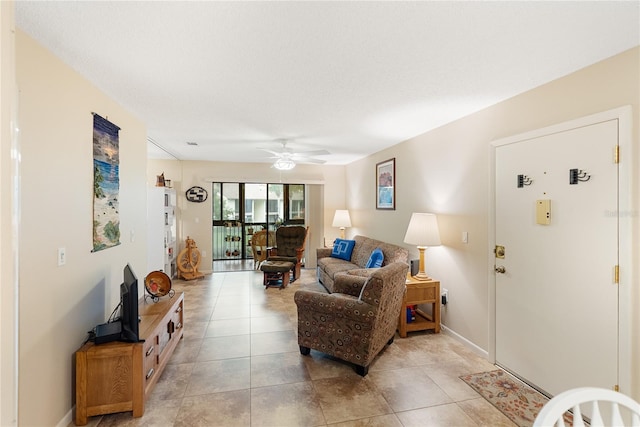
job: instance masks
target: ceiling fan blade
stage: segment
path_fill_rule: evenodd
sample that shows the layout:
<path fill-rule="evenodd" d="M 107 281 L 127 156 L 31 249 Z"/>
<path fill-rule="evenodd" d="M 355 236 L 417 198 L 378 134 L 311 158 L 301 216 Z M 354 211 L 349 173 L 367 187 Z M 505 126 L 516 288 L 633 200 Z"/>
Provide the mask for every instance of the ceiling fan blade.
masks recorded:
<path fill-rule="evenodd" d="M 282 156 L 282 152 L 277 152 L 269 149 L 263 148 L 259 148 L 260 150 L 273 154 L 275 156 L 281 157 Z"/>
<path fill-rule="evenodd" d="M 317 159 L 308 157 L 300 156 L 292 156 L 291 159 L 296 162 L 303 163 L 323 164 L 326 163 L 326 160 Z"/>
<path fill-rule="evenodd" d="M 311 150 L 313 151 L 308 151 L 293 153 L 294 155 L 307 156 L 309 156 L 330 155 L 331 154 L 329 151 L 325 150 Z"/>
<path fill-rule="evenodd" d="M 275 151 L 271 149 L 260 147 L 260 150 L 271 154 L 270 159 L 289 159 L 295 162 L 300 163 L 322 164 L 326 163 L 326 160 L 317 159 L 313 157 L 332 154 L 328 151 L 323 149 L 321 150 L 315 150 L 299 152 L 295 152 L 286 146 L 288 141 L 281 140 L 282 148 L 280 151 Z"/>

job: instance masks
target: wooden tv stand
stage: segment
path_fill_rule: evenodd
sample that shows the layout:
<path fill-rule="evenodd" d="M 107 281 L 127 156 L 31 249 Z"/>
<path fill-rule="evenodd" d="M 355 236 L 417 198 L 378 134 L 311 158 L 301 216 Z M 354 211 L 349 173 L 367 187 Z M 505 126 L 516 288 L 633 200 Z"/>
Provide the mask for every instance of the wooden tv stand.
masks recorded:
<path fill-rule="evenodd" d="M 90 416 L 119 412 L 132 411 L 134 417 L 141 417 L 144 413 L 145 402 L 159 378 L 170 357 L 183 334 L 183 314 L 184 294 L 180 293 L 171 298 L 165 296 L 157 303 L 143 301 L 139 305 L 139 313 L 141 320 L 139 327 L 139 335 L 145 342 L 135 343 L 113 342 L 97 345 L 92 342 L 85 343 L 76 353 L 76 425 L 86 425 Z"/>

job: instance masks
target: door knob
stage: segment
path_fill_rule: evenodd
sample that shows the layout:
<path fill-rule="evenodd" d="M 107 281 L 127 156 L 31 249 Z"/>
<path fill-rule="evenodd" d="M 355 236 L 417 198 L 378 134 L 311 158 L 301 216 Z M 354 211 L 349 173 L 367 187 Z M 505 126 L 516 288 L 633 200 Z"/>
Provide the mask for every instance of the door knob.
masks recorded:
<path fill-rule="evenodd" d="M 495 272 L 498 273 L 503 274 L 507 271 L 506 270 L 504 266 L 496 266 L 495 268 Z"/>

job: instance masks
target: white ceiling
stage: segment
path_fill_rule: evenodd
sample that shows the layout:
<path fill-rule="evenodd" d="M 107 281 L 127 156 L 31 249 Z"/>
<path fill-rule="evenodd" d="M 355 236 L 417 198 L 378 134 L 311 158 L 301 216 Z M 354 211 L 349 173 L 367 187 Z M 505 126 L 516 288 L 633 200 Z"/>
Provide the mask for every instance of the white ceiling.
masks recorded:
<path fill-rule="evenodd" d="M 640 1 L 503 2 L 344 2 L 82 1 L 16 1 L 16 25 L 146 123 L 149 138 L 179 159 L 264 162 L 271 155 L 257 148 L 279 148 L 278 138 L 292 138 L 289 147 L 295 151 L 326 149 L 333 154 L 319 157 L 331 164 L 345 164 L 452 121 L 640 44 Z M 167 157 L 161 150 L 151 149 L 148 155 L 153 158 Z"/>

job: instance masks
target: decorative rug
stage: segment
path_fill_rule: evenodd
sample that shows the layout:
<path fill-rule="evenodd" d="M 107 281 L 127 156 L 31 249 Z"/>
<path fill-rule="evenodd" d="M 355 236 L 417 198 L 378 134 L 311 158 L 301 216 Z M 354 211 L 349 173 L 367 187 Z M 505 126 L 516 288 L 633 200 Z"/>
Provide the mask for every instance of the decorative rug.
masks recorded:
<path fill-rule="evenodd" d="M 491 371 L 460 376 L 460 378 L 517 425 L 521 427 L 531 427 L 539 412 L 549 399 L 539 392 L 502 370 Z M 571 414 L 566 414 L 565 419 L 568 423 L 572 422 Z"/>

